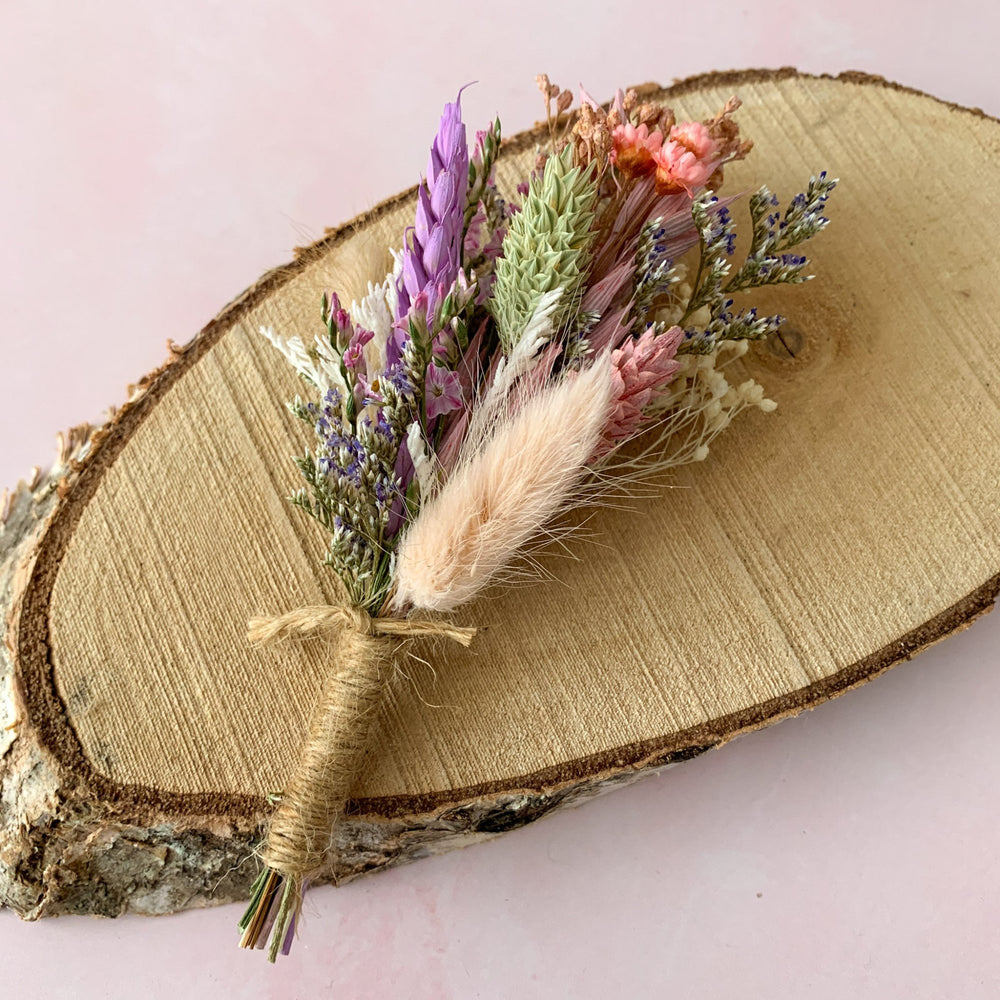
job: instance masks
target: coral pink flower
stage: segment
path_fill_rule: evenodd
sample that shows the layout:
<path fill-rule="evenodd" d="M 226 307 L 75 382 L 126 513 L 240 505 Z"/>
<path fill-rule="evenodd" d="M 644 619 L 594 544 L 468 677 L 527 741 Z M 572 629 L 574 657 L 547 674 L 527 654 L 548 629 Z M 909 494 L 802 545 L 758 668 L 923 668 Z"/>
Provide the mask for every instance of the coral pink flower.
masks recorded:
<path fill-rule="evenodd" d="M 667 141 L 661 145 L 654 157 L 656 165 L 656 191 L 661 194 L 684 191 L 690 195 L 705 184 L 718 165 L 718 145 L 702 122 L 688 122 L 676 125 L 671 129 Z"/>
<path fill-rule="evenodd" d="M 702 160 L 709 160 L 717 155 L 717 144 L 712 137 L 706 125 L 701 122 L 687 122 L 675 125 L 670 129 L 669 138 L 673 141 L 684 146 L 698 158 Z"/>
<path fill-rule="evenodd" d="M 612 404 L 610 416 L 597 451 L 598 456 L 605 455 L 618 444 L 634 436 L 647 420 L 647 408 L 670 382 L 679 368 L 679 362 L 675 360 L 677 349 L 683 337 L 683 329 L 676 326 L 656 336 L 650 327 L 637 338 L 630 338 L 618 349 L 611 353 Z"/>
<path fill-rule="evenodd" d="M 615 127 L 612 133 L 613 148 L 610 154 L 610 160 L 621 171 L 628 176 L 636 177 L 651 174 L 656 168 L 656 156 L 663 143 L 663 134 L 658 131 L 649 132 L 648 127 L 644 124 L 637 127 L 630 124 L 620 124 Z"/>

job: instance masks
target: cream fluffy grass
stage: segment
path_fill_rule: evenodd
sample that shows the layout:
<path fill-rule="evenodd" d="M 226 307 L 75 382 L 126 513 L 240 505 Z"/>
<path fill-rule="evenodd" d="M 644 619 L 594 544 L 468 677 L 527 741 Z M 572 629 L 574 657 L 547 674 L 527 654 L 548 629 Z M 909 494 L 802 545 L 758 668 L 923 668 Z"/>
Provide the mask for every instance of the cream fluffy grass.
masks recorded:
<path fill-rule="evenodd" d="M 450 612 L 474 598 L 551 519 L 573 502 L 607 421 L 611 403 L 611 363 L 606 353 L 580 374 L 550 386 L 523 402 L 512 416 L 504 418 L 485 441 L 471 441 L 441 491 L 428 502 L 400 542 L 394 608 Z"/>

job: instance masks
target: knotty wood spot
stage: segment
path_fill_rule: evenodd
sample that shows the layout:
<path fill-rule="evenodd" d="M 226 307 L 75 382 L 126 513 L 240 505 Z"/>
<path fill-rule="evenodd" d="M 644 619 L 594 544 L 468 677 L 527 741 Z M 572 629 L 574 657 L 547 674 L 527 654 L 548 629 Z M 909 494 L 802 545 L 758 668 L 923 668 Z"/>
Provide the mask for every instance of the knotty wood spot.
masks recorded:
<path fill-rule="evenodd" d="M 766 389 L 776 373 L 784 381 L 785 376 L 796 384 L 800 383 L 804 371 L 808 370 L 814 374 L 825 368 L 836 352 L 834 340 L 827 324 L 820 324 L 810 308 L 803 315 L 804 322 L 787 322 L 765 339 L 751 343 L 749 351 L 745 357 L 745 364 L 749 374 L 763 382 Z M 813 332 L 821 328 L 822 334 Z"/>
<path fill-rule="evenodd" d="M 801 355 L 805 348 L 805 336 L 802 331 L 794 327 L 784 326 L 771 334 L 765 341 L 765 345 L 770 353 L 782 360 L 789 359 L 793 360 Z"/>

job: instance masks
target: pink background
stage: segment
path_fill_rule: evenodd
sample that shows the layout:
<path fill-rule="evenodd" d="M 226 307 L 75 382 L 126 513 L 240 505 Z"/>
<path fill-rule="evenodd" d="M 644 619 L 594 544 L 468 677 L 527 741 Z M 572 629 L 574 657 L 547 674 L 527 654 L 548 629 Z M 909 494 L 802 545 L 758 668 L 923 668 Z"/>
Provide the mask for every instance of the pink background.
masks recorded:
<path fill-rule="evenodd" d="M 995 43 L 1000 23 L 980 0 L 820 4 L 632 1 L 627 19 L 602 3 L 417 3 L 394 15 L 377 3 L 60 2 L 4 3 L 0 35 L 0 483 L 10 484 L 52 453 L 54 432 L 121 402 L 126 384 L 164 360 L 167 337 L 184 342 L 260 272 L 289 258 L 291 248 L 417 180 L 441 105 L 469 80 L 480 81 L 463 98 L 467 122 L 482 123 L 498 111 L 510 133 L 537 117 L 536 71 L 607 97 L 617 85 L 720 69 L 792 64 L 809 71 L 867 70 L 961 103 L 1000 113 Z M 0 913 L 3 978 L 6 987 L 39 997 L 303 997 L 328 992 L 351 998 L 661 997 L 994 998 L 1000 989 L 998 921 L 1000 790 L 1000 617 L 995 616 L 856 693 L 635 786 L 480 846 L 309 896 L 306 925 L 292 958 L 275 969 L 234 947 L 237 906 L 160 918 L 66 918 L 29 925 Z"/>

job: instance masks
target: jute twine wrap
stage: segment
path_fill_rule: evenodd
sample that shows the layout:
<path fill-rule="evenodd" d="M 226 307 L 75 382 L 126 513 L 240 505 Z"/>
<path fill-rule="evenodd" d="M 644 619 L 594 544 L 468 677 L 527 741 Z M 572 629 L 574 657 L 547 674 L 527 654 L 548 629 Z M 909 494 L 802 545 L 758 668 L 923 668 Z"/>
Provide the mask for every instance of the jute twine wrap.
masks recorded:
<path fill-rule="evenodd" d="M 298 762 L 272 818 L 262 858 L 267 866 L 301 884 L 322 871 L 334 828 L 341 814 L 373 734 L 381 700 L 393 673 L 395 653 L 402 639 L 423 636 L 442 637 L 468 647 L 477 631 L 443 622 L 374 618 L 358 607 L 319 606 L 301 608 L 278 617 L 250 621 L 248 633 L 249 640 L 262 643 L 334 630 L 339 637 L 335 664 L 325 679 Z"/>

